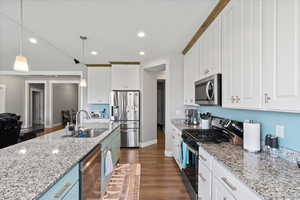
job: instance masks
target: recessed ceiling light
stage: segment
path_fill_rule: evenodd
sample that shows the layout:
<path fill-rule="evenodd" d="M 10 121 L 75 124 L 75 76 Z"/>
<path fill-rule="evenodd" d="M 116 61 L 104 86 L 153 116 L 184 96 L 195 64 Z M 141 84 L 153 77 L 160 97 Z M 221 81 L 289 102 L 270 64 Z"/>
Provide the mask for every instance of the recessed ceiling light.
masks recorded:
<path fill-rule="evenodd" d="M 145 32 L 141 31 L 140 30 L 137 34 L 138 37 L 143 38 L 146 36 Z"/>
<path fill-rule="evenodd" d="M 96 51 L 91 51 L 91 55 L 98 55 L 98 52 Z"/>
<path fill-rule="evenodd" d="M 140 51 L 139 53 L 141 56 L 145 55 L 145 52 L 144 51 Z"/>
<path fill-rule="evenodd" d="M 33 44 L 37 44 L 38 42 L 36 38 L 29 38 L 29 42 Z"/>

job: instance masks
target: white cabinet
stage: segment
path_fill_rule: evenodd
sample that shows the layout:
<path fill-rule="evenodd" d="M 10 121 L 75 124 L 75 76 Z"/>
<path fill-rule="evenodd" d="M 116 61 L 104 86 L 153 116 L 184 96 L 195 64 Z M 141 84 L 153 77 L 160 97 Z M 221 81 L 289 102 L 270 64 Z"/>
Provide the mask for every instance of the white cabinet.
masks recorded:
<path fill-rule="evenodd" d="M 201 37 L 199 41 L 199 78 L 197 79 L 201 79 L 216 73 L 221 73 L 221 21 L 219 17 L 215 19 L 215 20 L 208 28 L 206 31 Z"/>
<path fill-rule="evenodd" d="M 192 47 L 192 48 L 184 57 L 184 104 L 187 105 L 195 105 L 195 91 L 194 82 L 198 80 L 199 68 L 199 49 L 197 43 Z"/>
<path fill-rule="evenodd" d="M 299 56 L 300 38 L 299 30 L 300 32 L 300 0 L 264 0 L 263 3 L 263 91 L 262 93 L 263 107 L 268 110 L 280 110 L 285 111 L 300 112 L 300 62 Z"/>
<path fill-rule="evenodd" d="M 112 86 L 112 90 L 140 90 L 140 65 L 113 65 L 111 69 L 112 71 L 112 83 L 111 81 Z"/>
<path fill-rule="evenodd" d="M 173 157 L 175 160 L 179 168 L 181 168 L 181 160 L 180 156 L 181 152 L 181 145 L 182 141 L 181 134 L 181 130 L 178 129 L 174 126 L 172 126 L 172 142 L 173 146 L 172 151 Z"/>
<path fill-rule="evenodd" d="M 87 84 L 88 90 L 88 103 L 91 104 L 107 104 L 109 103 L 109 99 L 111 88 L 111 71 L 110 67 L 103 67 L 93 68 L 89 67 L 88 70 L 88 86 Z"/>
<path fill-rule="evenodd" d="M 215 178 L 213 180 L 213 186 L 212 199 L 215 200 L 236 200 L 230 192 Z"/>
<path fill-rule="evenodd" d="M 260 106 L 261 94 L 260 90 L 261 80 L 261 4 L 261 0 L 232 0 L 224 10 L 222 14 L 222 78 L 223 84 L 222 92 L 223 90 L 222 102 L 224 107 L 243 108 L 257 108 Z"/>
<path fill-rule="evenodd" d="M 212 173 L 199 159 L 199 163 L 198 184 L 198 199 L 201 200 L 211 200 L 212 194 Z"/>

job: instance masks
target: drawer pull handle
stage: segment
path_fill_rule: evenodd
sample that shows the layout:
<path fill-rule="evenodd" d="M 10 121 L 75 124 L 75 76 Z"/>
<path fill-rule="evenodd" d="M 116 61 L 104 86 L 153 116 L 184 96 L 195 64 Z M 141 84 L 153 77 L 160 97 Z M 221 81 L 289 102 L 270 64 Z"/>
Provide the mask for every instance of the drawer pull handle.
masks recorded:
<path fill-rule="evenodd" d="M 200 153 L 199 156 L 203 161 L 207 161 L 207 160 L 204 156 L 203 157 Z"/>
<path fill-rule="evenodd" d="M 233 191 L 236 191 L 238 189 L 230 183 L 227 178 L 223 177 L 221 178 L 224 183 Z"/>
<path fill-rule="evenodd" d="M 201 178 L 203 182 L 206 182 L 206 180 L 200 172 L 199 175 L 200 179 Z"/>
<path fill-rule="evenodd" d="M 70 183 L 68 183 L 64 184 L 64 185 L 58 192 L 54 194 L 54 198 L 60 198 L 71 185 Z"/>

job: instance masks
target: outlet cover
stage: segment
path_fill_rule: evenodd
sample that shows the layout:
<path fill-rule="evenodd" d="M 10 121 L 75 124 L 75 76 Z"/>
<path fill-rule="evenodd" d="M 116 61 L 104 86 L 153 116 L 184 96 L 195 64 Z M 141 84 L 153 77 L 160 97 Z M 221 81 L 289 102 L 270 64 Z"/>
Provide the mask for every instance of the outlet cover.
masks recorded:
<path fill-rule="evenodd" d="M 280 138 L 284 138 L 284 126 L 282 125 L 276 125 L 276 136 Z"/>

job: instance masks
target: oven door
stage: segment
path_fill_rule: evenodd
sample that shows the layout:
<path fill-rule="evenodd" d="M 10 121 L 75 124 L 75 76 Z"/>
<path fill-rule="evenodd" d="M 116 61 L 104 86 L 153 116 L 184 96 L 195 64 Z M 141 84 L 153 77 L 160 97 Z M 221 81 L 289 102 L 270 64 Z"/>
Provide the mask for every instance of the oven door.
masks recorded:
<path fill-rule="evenodd" d="M 182 172 L 184 183 L 190 196 L 192 200 L 197 200 L 198 192 L 198 150 L 196 150 L 193 148 L 192 148 L 187 145 L 188 151 L 189 149 L 188 163 L 186 166 L 186 168 L 182 169 Z"/>

